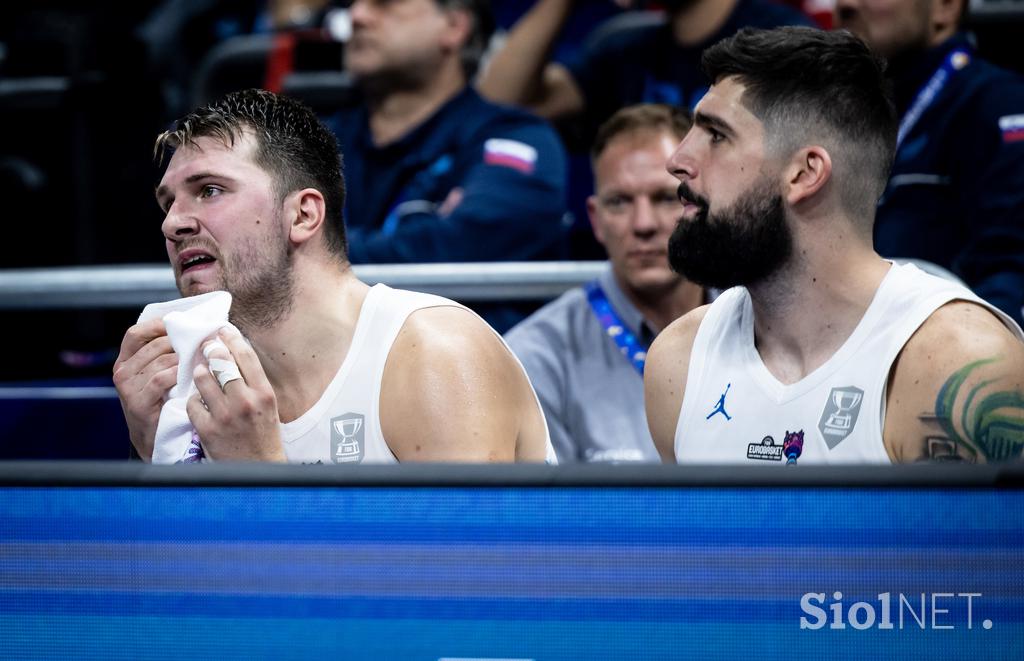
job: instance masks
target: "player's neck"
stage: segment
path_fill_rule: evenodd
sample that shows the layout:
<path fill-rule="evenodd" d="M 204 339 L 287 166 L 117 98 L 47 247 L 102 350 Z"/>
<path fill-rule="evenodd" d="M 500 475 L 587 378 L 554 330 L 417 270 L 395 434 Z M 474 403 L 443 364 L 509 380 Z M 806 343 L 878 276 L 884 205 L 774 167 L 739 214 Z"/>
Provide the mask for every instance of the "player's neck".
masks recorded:
<path fill-rule="evenodd" d="M 633 305 L 638 309 L 647 324 L 653 332 L 658 333 L 676 319 L 704 303 L 704 290 L 701 286 L 684 279 L 681 279 L 673 285 L 661 289 L 640 291 L 629 287 L 617 279 L 620 288 Z"/>
<path fill-rule="evenodd" d="M 446 103 L 461 91 L 467 85 L 460 69 L 454 69 L 450 65 L 442 67 L 438 74 L 418 84 L 369 92 L 369 121 L 374 144 L 378 146 L 384 146 L 399 140 L 431 117 Z"/>
<path fill-rule="evenodd" d="M 677 43 L 683 46 L 695 46 L 701 44 L 719 31 L 733 12 L 738 0 L 696 0 L 677 10 L 670 18 L 673 35 Z"/>
<path fill-rule="evenodd" d="M 826 362 L 850 337 L 871 303 L 890 265 L 866 246 L 822 250 L 794 258 L 789 265 L 769 279 L 749 288 L 753 305 L 755 345 L 766 367 L 780 381 L 787 384 L 798 382 Z"/>
<path fill-rule="evenodd" d="M 369 287 L 357 279 L 347 264 L 343 271 L 335 261 L 333 268 L 326 263 L 302 266 L 296 265 L 295 298 L 289 315 L 281 320 L 272 328 L 254 333 L 250 338 L 277 396 L 281 422 L 288 422 L 302 415 L 320 398 L 346 357 L 353 338 L 360 311 Z"/>

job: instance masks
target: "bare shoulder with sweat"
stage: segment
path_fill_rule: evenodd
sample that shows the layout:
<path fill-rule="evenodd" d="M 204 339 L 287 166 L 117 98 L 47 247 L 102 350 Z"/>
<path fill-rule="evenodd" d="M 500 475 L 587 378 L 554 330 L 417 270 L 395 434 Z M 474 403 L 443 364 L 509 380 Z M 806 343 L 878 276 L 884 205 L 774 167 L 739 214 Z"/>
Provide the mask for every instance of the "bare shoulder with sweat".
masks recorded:
<path fill-rule="evenodd" d="M 673 322 L 659 334 L 649 349 L 644 371 L 645 405 L 649 429 L 663 462 L 676 463 L 674 447 L 675 434 L 685 392 L 692 347 L 698 330 L 710 306 L 705 305 L 695 309 Z"/>
<path fill-rule="evenodd" d="M 953 301 L 936 310 L 907 342 L 890 371 L 883 439 L 890 457 L 894 462 L 945 461 L 984 463 L 1019 459 L 1024 448 L 1024 344 L 990 311 L 978 304 L 965 301 Z"/>
<path fill-rule="evenodd" d="M 439 306 L 416 310 L 405 322 L 392 347 L 384 369 L 380 400 L 380 420 L 385 439 L 399 461 L 482 462 L 545 461 L 547 440 L 543 417 L 524 371 L 494 331 L 472 312 L 456 306 Z"/>

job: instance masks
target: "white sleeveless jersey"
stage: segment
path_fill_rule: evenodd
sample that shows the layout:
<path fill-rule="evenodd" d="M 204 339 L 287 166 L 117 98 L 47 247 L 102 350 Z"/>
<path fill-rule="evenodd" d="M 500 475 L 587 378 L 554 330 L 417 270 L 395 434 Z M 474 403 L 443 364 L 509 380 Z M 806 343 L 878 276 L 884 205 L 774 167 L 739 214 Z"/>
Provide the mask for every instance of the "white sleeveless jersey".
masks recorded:
<path fill-rule="evenodd" d="M 798 382 L 785 386 L 767 370 L 754 345 L 752 304 L 746 288 L 738 287 L 726 291 L 711 305 L 698 330 L 692 349 L 685 394 L 675 434 L 674 451 L 680 463 L 742 463 L 763 465 L 869 463 L 890 463 L 882 438 L 887 383 L 891 366 L 908 339 L 935 310 L 947 302 L 960 299 L 978 303 L 993 311 L 1020 339 L 1024 335 L 1012 320 L 961 285 L 927 274 L 912 265 L 893 264 L 853 333 L 828 361 Z"/>
<path fill-rule="evenodd" d="M 437 296 L 390 288 L 378 283 L 369 290 L 361 308 L 350 348 L 340 368 L 316 404 L 296 420 L 280 424 L 281 435 L 286 456 L 291 463 L 396 463 L 397 459 L 384 438 L 381 428 L 379 410 L 381 387 L 385 364 L 394 341 L 409 315 L 419 309 L 442 306 L 465 307 L 453 301 Z M 555 463 L 555 456 L 545 422 L 548 463 Z M 543 415 L 539 402 L 534 394 L 536 405 Z M 516 358 L 519 369 L 525 371 Z"/>

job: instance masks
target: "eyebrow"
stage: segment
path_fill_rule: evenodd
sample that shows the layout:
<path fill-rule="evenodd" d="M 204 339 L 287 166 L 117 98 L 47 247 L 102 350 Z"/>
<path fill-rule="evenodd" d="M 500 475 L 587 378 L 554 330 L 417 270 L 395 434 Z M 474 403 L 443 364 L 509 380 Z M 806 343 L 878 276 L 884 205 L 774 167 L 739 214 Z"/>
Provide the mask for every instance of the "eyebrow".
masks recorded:
<path fill-rule="evenodd" d="M 703 128 L 712 128 L 721 132 L 735 136 L 735 132 L 729 124 L 719 117 L 701 111 L 697 111 L 694 116 L 694 123 Z"/>
<path fill-rule="evenodd" d="M 183 183 L 187 185 L 193 184 L 200 181 L 213 178 L 231 181 L 230 177 L 209 172 L 201 172 L 188 176 Z M 162 201 L 170 195 L 170 189 L 164 185 L 159 185 L 155 190 L 155 196 L 158 203 L 162 208 Z"/>

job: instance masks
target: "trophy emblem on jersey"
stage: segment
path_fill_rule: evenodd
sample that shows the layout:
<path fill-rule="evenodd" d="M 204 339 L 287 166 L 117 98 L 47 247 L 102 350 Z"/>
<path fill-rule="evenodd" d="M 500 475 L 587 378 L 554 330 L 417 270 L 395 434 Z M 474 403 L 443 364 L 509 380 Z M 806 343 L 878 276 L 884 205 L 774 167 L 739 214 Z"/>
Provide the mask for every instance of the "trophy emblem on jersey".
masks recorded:
<path fill-rule="evenodd" d="M 357 463 L 362 461 L 364 449 L 364 415 L 355 413 L 346 413 L 341 416 L 331 419 L 331 457 L 334 463 Z"/>
<path fill-rule="evenodd" d="M 864 394 L 863 390 L 853 386 L 833 388 L 825 405 L 819 424 L 819 429 L 830 450 L 836 446 L 852 432 L 856 424 Z"/>

